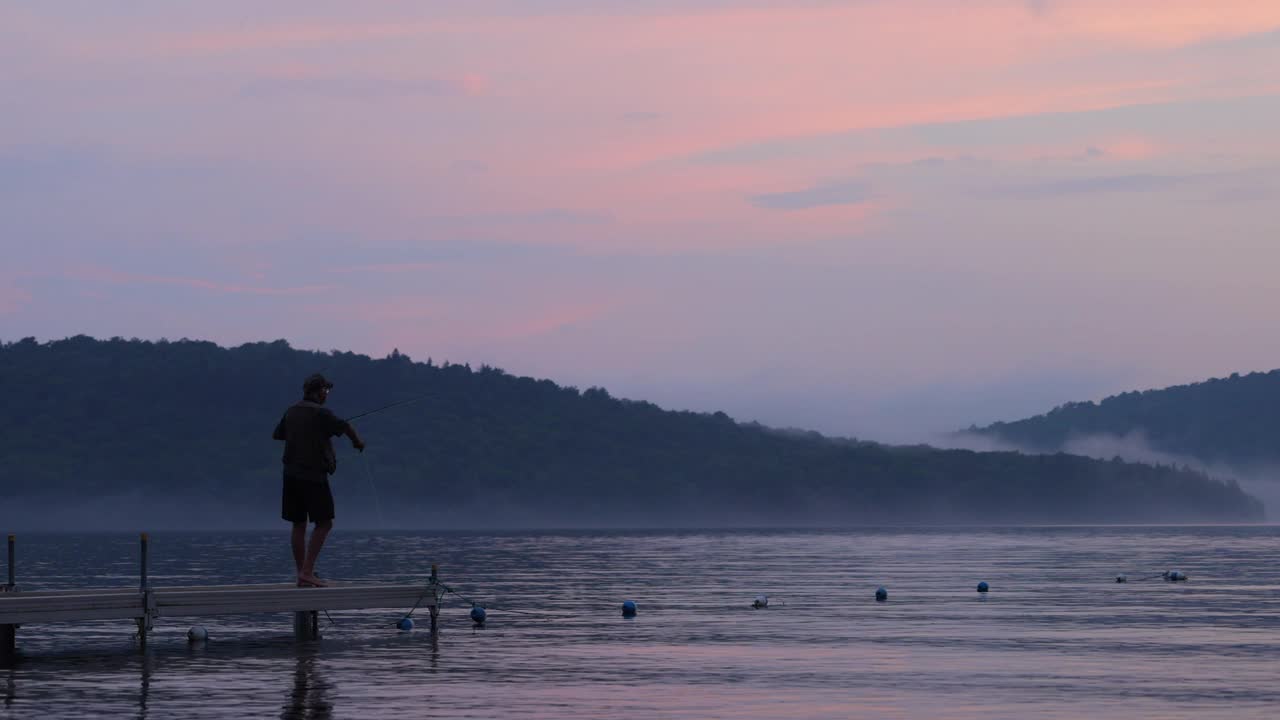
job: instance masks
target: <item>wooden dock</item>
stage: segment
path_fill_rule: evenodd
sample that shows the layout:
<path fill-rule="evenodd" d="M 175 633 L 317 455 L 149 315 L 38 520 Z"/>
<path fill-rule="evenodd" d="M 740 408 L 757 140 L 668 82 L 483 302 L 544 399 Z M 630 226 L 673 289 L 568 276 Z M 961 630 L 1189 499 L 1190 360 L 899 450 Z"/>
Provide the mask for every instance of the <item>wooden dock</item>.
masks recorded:
<path fill-rule="evenodd" d="M 444 589 L 438 578 L 438 568 L 433 564 L 430 578 L 423 583 L 412 585 L 386 584 L 336 583 L 328 587 L 298 587 L 292 584 L 164 587 L 152 587 L 146 579 L 146 559 L 149 539 L 143 534 L 140 582 L 138 587 L 124 588 L 23 591 L 14 582 L 14 536 L 9 536 L 9 583 L 0 587 L 0 658 L 15 654 L 17 627 L 34 624 L 99 620 L 134 620 L 142 644 L 158 618 L 183 617 L 207 617 L 220 615 L 294 612 L 294 633 L 298 640 L 318 639 L 318 612 L 363 609 L 425 609 L 429 612 L 432 632 L 436 632 L 439 607 Z"/>

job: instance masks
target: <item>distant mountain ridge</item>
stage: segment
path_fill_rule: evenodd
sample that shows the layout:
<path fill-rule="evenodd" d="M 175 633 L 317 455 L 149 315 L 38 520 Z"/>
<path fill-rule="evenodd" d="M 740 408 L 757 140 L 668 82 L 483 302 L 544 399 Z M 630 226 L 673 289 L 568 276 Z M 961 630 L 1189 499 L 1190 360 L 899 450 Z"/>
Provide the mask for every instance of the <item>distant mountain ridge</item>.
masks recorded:
<path fill-rule="evenodd" d="M 1147 447 L 1162 454 L 1196 459 L 1207 466 L 1263 467 L 1280 462 L 1280 369 L 1219 378 L 1160 389 L 1122 393 L 1097 402 L 1073 402 L 1062 405 L 1044 414 L 1012 422 L 998 422 L 982 428 L 973 427 L 964 432 L 985 436 L 1027 450 L 1050 452 L 1062 450 L 1084 437 L 1140 438 Z"/>
<path fill-rule="evenodd" d="M 0 526 L 62 522 L 91 527 L 275 527 L 279 509 L 280 447 L 269 435 L 284 408 L 299 397 L 302 377 L 320 370 L 337 384 L 329 403 L 341 417 L 419 395 L 430 397 L 358 421 L 369 450 L 360 457 L 339 441 L 339 471 L 334 478 L 339 524 L 439 528 L 849 525 L 936 522 L 1006 523 L 1232 521 L 1261 519 L 1262 504 L 1235 486 L 1192 471 L 1058 455 L 1039 456 L 887 446 L 737 423 L 722 413 L 671 412 L 644 402 L 617 399 L 601 388 L 578 389 L 509 374 L 497 368 L 415 362 L 396 351 L 381 360 L 346 352 L 320 353 L 293 349 L 284 341 L 253 343 L 230 349 L 199 341 L 156 342 L 80 337 L 45 343 L 29 339 L 0 345 L 0 458 Z"/>

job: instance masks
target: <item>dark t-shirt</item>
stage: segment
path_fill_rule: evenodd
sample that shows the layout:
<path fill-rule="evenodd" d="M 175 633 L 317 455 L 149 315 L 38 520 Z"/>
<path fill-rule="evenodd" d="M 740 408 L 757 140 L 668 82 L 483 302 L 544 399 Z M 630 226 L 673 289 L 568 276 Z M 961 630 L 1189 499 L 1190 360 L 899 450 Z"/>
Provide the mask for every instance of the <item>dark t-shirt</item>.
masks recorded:
<path fill-rule="evenodd" d="M 321 482 L 336 470 L 336 457 L 330 438 L 346 434 L 348 427 L 347 423 L 336 416 L 331 410 L 311 401 L 304 400 L 288 408 L 273 433 L 273 438 L 285 441 L 283 459 L 284 475 L 310 481 Z"/>

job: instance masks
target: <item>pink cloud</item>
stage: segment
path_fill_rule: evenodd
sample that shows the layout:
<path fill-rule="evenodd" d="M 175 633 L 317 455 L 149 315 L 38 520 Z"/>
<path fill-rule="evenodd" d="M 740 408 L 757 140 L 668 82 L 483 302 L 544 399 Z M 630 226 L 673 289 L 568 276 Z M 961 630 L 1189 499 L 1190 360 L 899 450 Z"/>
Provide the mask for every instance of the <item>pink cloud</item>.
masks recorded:
<path fill-rule="evenodd" d="M 957 3 L 924 1 L 638 13 L 572 13 L 495 17 L 464 8 L 437 20 L 415 13 L 396 20 L 375 9 L 363 19 L 299 14 L 307 20 L 243 26 L 186 23 L 169 32 L 127 31 L 84 38 L 97 60 L 168 63 L 173 76 L 207 78 L 212 89 L 258 77 L 299 82 L 318 91 L 330 77 L 355 87 L 385 83 L 395 88 L 434 78 L 449 97 L 416 98 L 390 109 L 364 98 L 319 112 L 308 101 L 278 103 L 277 132 L 264 131 L 259 112 L 227 113 L 226 120 L 168 140 L 181 146 L 194 141 L 248 163 L 277 162 L 290 173 L 341 179 L 332 200 L 293 201 L 318 228 L 434 229 L 452 237 L 599 247 L 710 247 L 812 239 L 864 231 L 881 205 L 813 208 L 788 217 L 751 207 L 745 198 L 851 175 L 862 165 L 920 155 L 920 148 L 889 144 L 734 167 L 691 167 L 688 158 L 719 149 L 909 125 L 1112 108 L 1225 94 L 1217 72 L 1189 64 L 1123 62 L 1203 40 L 1252 33 L 1280 23 L 1280 4 L 1225 0 L 1209 9 L 1187 0 L 1052 2 L 1045 13 L 1029 13 L 1022 3 Z M 611 226 L 499 223 L 500 216 L 563 208 L 615 218 Z M 1113 159 L 1154 158 L 1157 149 L 1105 136 L 1094 144 Z M 439 219 L 446 213 L 490 218 L 453 226 Z M 617 119 L 636 112 L 662 117 L 664 122 L 626 123 Z M 163 146 L 163 131 L 141 138 L 148 148 Z M 1096 68 L 1103 53 L 1120 60 L 1102 73 Z M 1009 152 L 1026 157 L 1047 153 L 1038 146 Z M 450 169 L 482 165 L 488 172 L 463 174 Z M 205 85 L 201 87 L 197 110 L 210 104 Z M 359 52 L 309 52 L 350 46 Z M 1237 94 L 1260 86 L 1247 84 L 1229 90 Z M 1049 154 L 1082 150 L 1052 147 Z"/>
<path fill-rule="evenodd" d="M 389 273 L 393 274 L 421 272 L 431 270 L 436 270 L 445 266 L 441 263 L 427 262 L 407 262 L 405 263 L 389 263 L 358 265 L 330 268 L 326 272 L 342 274 L 363 273 Z"/>
<path fill-rule="evenodd" d="M 491 339 L 500 340 L 508 340 L 526 338 L 548 334 L 567 327 L 582 324 L 600 318 L 616 305 L 616 301 L 589 301 L 561 304 L 544 309 L 536 313 L 519 318 L 513 322 L 496 327 L 491 333 Z"/>
<path fill-rule="evenodd" d="M 287 63 L 258 70 L 242 86 L 247 93 L 261 95 L 300 92 L 318 95 L 346 96 L 364 100 L 378 95 L 395 94 L 408 95 L 419 94 L 469 96 L 480 96 L 490 91 L 490 81 L 485 75 L 469 72 L 459 72 L 452 75 L 427 73 L 418 68 L 380 68 L 368 70 L 360 69 L 322 67 L 297 63 Z"/>
<path fill-rule="evenodd" d="M 482 191 L 469 195 L 510 210 L 560 205 L 570 196 L 585 208 L 601 208 L 634 225 L 603 233 L 591 227 L 556 232 L 554 240 L 593 244 L 638 230 L 645 223 L 703 221 L 729 228 L 755 223 L 742 209 L 741 197 L 760 191 L 760 184 L 800 184 L 902 151 L 872 149 L 855 156 L 771 161 L 758 177 L 727 176 L 670 162 L 720 147 L 873 128 L 1099 109 L 1187 98 L 1186 79 L 1121 68 L 1111 76 L 1079 77 L 1057 71 L 1019 78 L 1008 70 L 1050 59 L 1057 69 L 1096 50 L 1092 42 L 1118 43 L 1105 5 L 1090 6 L 1099 22 L 1066 24 L 1030 15 L 1015 4 L 961 8 L 917 3 L 830 9 L 755 10 L 620 18 L 604 16 L 452 21 L 450 26 L 475 44 L 474 62 L 486 76 L 508 76 L 527 66 L 519 82 L 506 83 L 491 112 L 520 107 L 527 113 L 486 146 L 484 162 L 492 168 Z M 640 107 L 674 120 L 624 131 L 596 119 Z M 1236 21 L 1218 23 L 1220 32 L 1250 32 L 1262 18 L 1245 15 Z M 547 241 L 546 236 L 510 229 L 497 231 L 505 239 Z M 1129 44 L 1140 50 L 1159 44 L 1134 37 Z M 600 63 L 582 64 L 582 57 L 600 57 Z M 467 147 L 464 137 L 452 147 Z"/>
<path fill-rule="evenodd" d="M 243 28 L 174 33 L 150 34 L 142 48 L 149 53 L 169 56 L 234 54 L 260 50 L 325 46 L 370 41 L 381 41 L 417 35 L 444 28 L 441 23 L 418 22 L 293 23 Z"/>
<path fill-rule="evenodd" d="M 430 355 L 436 358 L 469 358 L 474 362 L 490 361 L 503 352 L 570 328 L 587 326 L 631 304 L 644 301 L 649 292 L 635 289 L 615 289 L 594 287 L 589 283 L 574 287 L 522 285 L 517 281 L 491 278 L 492 282 L 504 288 L 503 293 L 466 300 L 442 294 L 403 294 L 338 305 L 324 304 L 311 306 L 310 313 L 332 317 L 341 324 L 361 328 L 366 337 L 364 345 L 378 352 L 389 352 L 394 346 L 417 355 Z"/>
<path fill-rule="evenodd" d="M 471 72 L 467 72 L 462 74 L 456 81 L 458 86 L 465 94 L 472 95 L 483 95 L 491 91 L 491 82 L 490 78 L 483 74 Z"/>
<path fill-rule="evenodd" d="M 426 17 L 421 13 L 373 19 L 333 15 L 326 18 L 312 10 L 305 19 L 141 34 L 136 28 L 105 48 L 163 54 L 232 54 L 250 51 L 308 48 L 439 35 L 468 36 L 498 34 L 507 37 L 536 32 L 563 46 L 604 45 L 621 49 L 652 48 L 654 34 L 665 35 L 677 43 L 692 35 L 705 42 L 709 26 L 724 29 L 717 43 L 746 41 L 734 31 L 745 26 L 775 30 L 756 37 L 753 45 L 765 63 L 774 63 L 779 45 L 798 22 L 823 31 L 809 47 L 796 46 L 809 56 L 857 46 L 832 46 L 825 42 L 835 32 L 861 43 L 872 40 L 878 48 L 929 38 L 943 54 L 961 48 L 972 54 L 952 58 L 967 63 L 977 57 L 1008 59 L 1042 43 L 1046 38 L 1095 39 L 1144 47 L 1168 47 L 1256 32 L 1280 25 L 1280 12 L 1274 3 L 1256 0 L 1224 0 L 1208 5 L 1198 0 L 1063 0 L 1048 4 L 1043 12 L 1030 13 L 1022 3 L 958 3 L 917 0 L 900 2 L 811 7 L 736 7 L 627 13 L 548 12 L 522 16 L 456 9 L 449 17 Z M 1006 35 L 1001 42 L 992 41 L 992 31 Z"/>
<path fill-rule="evenodd" d="M 989 154 L 994 160 L 1018 162 L 1033 161 L 1067 162 L 1085 160 L 1114 162 L 1119 161 L 1142 161 L 1167 156 L 1185 149 L 1172 146 L 1148 137 L 1121 134 L 1096 137 L 1083 143 L 1077 140 L 1032 145 L 1028 144 L 1004 150 L 994 150 Z"/>
<path fill-rule="evenodd" d="M 31 301 L 31 295 L 23 289 L 16 286 L 0 286 L 0 315 L 11 314 L 16 313 Z"/>
<path fill-rule="evenodd" d="M 64 272 L 68 276 L 86 280 L 122 285 L 133 285 L 142 284 L 176 286 L 222 293 L 270 296 L 290 296 L 311 295 L 324 292 L 335 288 L 328 285 L 319 285 L 279 288 L 220 283 L 198 278 L 167 276 L 122 272 L 99 266 L 81 266 Z"/>
<path fill-rule="evenodd" d="M 1125 136 L 1104 139 L 1093 144 L 1109 158 L 1125 160 L 1144 160 L 1155 157 L 1167 151 L 1161 144 L 1151 139 L 1139 136 Z"/>
<path fill-rule="evenodd" d="M 1280 5 L 1264 0 L 1233 0 L 1208 4 L 1195 0 L 1140 0 L 1125 2 L 1115 2 L 1111 0 L 1071 0 L 1051 5 L 1046 20 L 1066 33 L 1101 38 L 1113 42 L 1146 47 L 1179 47 L 1209 40 L 1244 35 L 1280 27 Z"/>

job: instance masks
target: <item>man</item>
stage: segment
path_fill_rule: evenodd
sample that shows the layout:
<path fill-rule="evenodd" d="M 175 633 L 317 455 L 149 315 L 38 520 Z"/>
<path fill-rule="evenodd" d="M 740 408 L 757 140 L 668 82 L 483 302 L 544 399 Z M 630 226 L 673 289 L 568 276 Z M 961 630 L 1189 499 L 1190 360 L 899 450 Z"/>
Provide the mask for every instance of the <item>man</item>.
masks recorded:
<path fill-rule="evenodd" d="M 336 471 L 336 456 L 330 438 L 346 434 L 356 450 L 363 451 L 365 445 L 353 426 L 337 417 L 333 412 L 324 406 L 333 384 L 320 374 L 314 374 L 305 379 L 303 400 L 288 408 L 273 433 L 273 439 L 284 441 L 282 518 L 293 524 L 291 542 L 297 573 L 297 584 L 301 587 L 322 587 L 327 585 L 315 575 L 316 559 L 332 526 L 334 503 L 327 476 Z M 315 524 L 309 544 L 305 541 L 308 519 Z"/>

